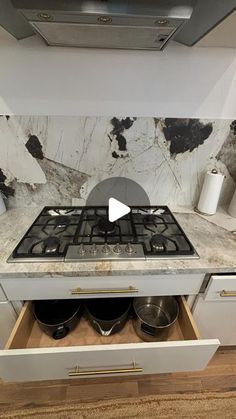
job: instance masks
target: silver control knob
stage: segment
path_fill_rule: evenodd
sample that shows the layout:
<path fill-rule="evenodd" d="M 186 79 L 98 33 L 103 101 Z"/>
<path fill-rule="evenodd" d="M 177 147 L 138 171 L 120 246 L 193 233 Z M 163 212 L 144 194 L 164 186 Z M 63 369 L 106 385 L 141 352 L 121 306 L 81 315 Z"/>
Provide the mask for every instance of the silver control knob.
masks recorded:
<path fill-rule="evenodd" d="M 106 254 L 110 253 L 110 249 L 111 250 L 109 245 L 106 243 L 105 243 L 102 249 L 102 252 Z"/>
<path fill-rule="evenodd" d="M 85 253 L 85 251 L 84 244 L 80 244 L 78 250 L 79 255 L 83 256 Z"/>
<path fill-rule="evenodd" d="M 92 254 L 96 254 L 97 250 L 95 242 L 94 244 L 92 244 L 91 252 Z"/>
<path fill-rule="evenodd" d="M 113 249 L 114 252 L 118 254 L 120 254 L 122 252 L 122 248 L 119 243 L 115 245 Z"/>
<path fill-rule="evenodd" d="M 130 244 L 132 243 L 128 243 L 126 247 L 125 246 L 125 251 L 129 254 L 133 253 L 134 251 L 134 249 L 132 245 Z"/>

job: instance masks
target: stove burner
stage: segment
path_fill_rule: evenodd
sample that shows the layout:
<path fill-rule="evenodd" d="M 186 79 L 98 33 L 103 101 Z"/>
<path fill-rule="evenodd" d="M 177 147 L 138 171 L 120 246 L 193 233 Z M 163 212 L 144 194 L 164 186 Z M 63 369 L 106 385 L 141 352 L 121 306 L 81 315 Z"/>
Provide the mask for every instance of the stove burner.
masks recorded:
<path fill-rule="evenodd" d="M 46 221 L 46 222 L 42 228 L 42 230 L 47 236 L 51 237 L 52 234 L 60 234 L 67 230 L 68 225 L 70 225 L 70 217 L 68 216 L 58 215 L 60 216 L 54 216 L 50 219 Z"/>
<path fill-rule="evenodd" d="M 162 235 L 160 234 L 156 234 L 152 236 L 150 240 L 151 247 L 154 252 L 162 252 L 166 251 L 167 246 L 168 242 L 168 239 Z"/>
<path fill-rule="evenodd" d="M 54 216 L 61 215 L 63 216 L 68 214 L 69 215 L 74 212 L 74 211 L 73 207 L 72 209 L 52 209 L 48 210 L 48 214 Z"/>
<path fill-rule="evenodd" d="M 145 216 L 143 220 L 144 224 L 147 224 L 156 225 L 157 221 L 158 221 L 158 217 L 154 214 L 149 214 Z"/>
<path fill-rule="evenodd" d="M 70 221 L 68 217 L 66 216 L 57 216 L 59 217 L 55 217 L 54 222 L 55 226 L 59 228 L 64 228 L 70 224 Z"/>
<path fill-rule="evenodd" d="M 115 229 L 116 225 L 114 222 L 110 222 L 108 219 L 104 218 L 100 218 L 98 222 L 97 226 L 99 233 L 99 234 L 104 235 L 111 235 L 115 233 Z"/>
<path fill-rule="evenodd" d="M 145 229 L 150 231 L 156 235 L 162 235 L 167 229 L 168 228 L 165 221 L 161 215 L 162 214 L 156 215 L 158 214 L 148 214 L 144 217 L 143 222 Z"/>
<path fill-rule="evenodd" d="M 58 237 L 52 236 L 50 236 L 43 240 L 42 244 L 45 253 L 53 253 L 57 252 L 58 248 L 60 244 L 60 241 Z"/>

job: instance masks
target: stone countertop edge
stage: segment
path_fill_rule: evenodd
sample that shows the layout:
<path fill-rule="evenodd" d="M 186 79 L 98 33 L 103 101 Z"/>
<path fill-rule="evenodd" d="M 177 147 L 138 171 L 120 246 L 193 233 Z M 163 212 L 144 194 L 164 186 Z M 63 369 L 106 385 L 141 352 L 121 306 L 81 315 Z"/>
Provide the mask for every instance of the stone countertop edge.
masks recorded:
<path fill-rule="evenodd" d="M 110 262 L 106 261 L 92 262 L 59 262 L 25 263 L 21 262 L 13 263 L 7 263 L 8 258 L 19 241 L 23 236 L 41 210 L 43 208 L 10 209 L 4 214 L 0 216 L 0 278 L 15 278 L 26 277 L 31 278 L 54 277 L 88 277 L 111 276 L 134 276 L 170 274 L 181 274 L 236 273 L 236 236 L 231 232 L 201 217 L 195 213 L 175 213 L 175 217 L 199 254 L 200 259 L 160 259 L 144 261 L 124 261 Z"/>

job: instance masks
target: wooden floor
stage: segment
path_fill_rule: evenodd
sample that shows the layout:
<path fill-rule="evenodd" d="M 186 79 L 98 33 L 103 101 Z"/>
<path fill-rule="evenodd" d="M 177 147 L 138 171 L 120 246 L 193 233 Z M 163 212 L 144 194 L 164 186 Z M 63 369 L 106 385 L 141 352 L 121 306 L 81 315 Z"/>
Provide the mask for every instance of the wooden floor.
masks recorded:
<path fill-rule="evenodd" d="M 43 405 L 63 403 L 65 401 L 90 401 L 126 397 L 133 397 L 157 394 L 185 393 L 198 392 L 206 392 L 215 391 L 224 392 L 236 390 L 236 348 L 219 350 L 205 371 L 193 373 L 184 373 L 166 374 L 137 377 L 128 377 L 93 379 L 53 381 L 15 384 L 5 384 L 0 382 L 0 410 L 7 407 L 11 408 L 12 404 L 16 407 L 42 406 Z"/>

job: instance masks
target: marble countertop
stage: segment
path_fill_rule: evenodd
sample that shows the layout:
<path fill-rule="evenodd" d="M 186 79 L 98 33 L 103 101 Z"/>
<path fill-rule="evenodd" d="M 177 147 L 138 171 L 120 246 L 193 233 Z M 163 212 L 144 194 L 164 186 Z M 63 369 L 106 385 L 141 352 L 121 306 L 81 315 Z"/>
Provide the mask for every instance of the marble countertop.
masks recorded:
<path fill-rule="evenodd" d="M 13 277 L 37 277 L 48 276 L 52 277 L 65 276 L 78 276 L 139 275 L 173 273 L 213 273 L 236 272 L 236 235 L 232 232 L 214 223 L 214 219 L 209 218 L 208 220 L 194 213 L 174 213 L 177 219 L 201 258 L 195 259 L 175 260 L 171 259 L 147 261 L 91 262 L 78 262 L 68 263 L 60 262 L 38 263 L 7 263 L 8 258 L 15 247 L 41 210 L 41 208 L 27 208 L 25 209 L 10 209 L 4 214 L 0 216 L 0 278 Z M 221 225 L 223 224 L 220 216 L 217 217 L 221 220 Z"/>

